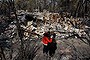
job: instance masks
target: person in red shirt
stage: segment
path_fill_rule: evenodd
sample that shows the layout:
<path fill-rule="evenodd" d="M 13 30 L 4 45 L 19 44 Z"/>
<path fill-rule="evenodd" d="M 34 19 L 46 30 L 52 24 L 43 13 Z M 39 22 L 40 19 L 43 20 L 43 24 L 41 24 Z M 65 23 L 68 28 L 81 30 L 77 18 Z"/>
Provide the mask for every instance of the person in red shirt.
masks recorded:
<path fill-rule="evenodd" d="M 48 44 L 52 42 L 52 37 L 50 37 L 50 32 L 46 32 L 45 34 L 44 32 L 44 38 L 43 36 L 42 41 L 44 48 L 43 49 L 43 53 L 47 53 L 46 54 L 48 53 L 48 48 L 49 50 L 48 45 Z"/>
<path fill-rule="evenodd" d="M 42 43 L 45 45 L 49 45 L 47 44 L 52 42 L 52 38 L 48 39 L 50 38 L 46 36 L 44 36 L 42 40 Z"/>

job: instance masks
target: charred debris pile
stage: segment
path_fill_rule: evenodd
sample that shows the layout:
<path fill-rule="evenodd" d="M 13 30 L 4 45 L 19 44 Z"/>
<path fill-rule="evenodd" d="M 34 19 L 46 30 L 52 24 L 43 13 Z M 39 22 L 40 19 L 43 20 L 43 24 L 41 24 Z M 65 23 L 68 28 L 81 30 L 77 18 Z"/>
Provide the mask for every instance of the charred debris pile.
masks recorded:
<path fill-rule="evenodd" d="M 28 59 L 34 60 L 32 59 L 37 59 L 37 55 L 36 57 L 38 51 L 41 51 L 42 46 L 41 42 L 42 36 L 43 38 L 43 33 L 47 32 L 48 31 L 52 31 L 56 33 L 56 38 L 58 45 L 58 47 L 56 55 L 53 57 L 56 58 L 58 60 L 62 60 L 66 58 L 68 53 L 65 51 L 69 51 L 68 48 L 72 52 L 69 57 L 71 56 L 72 58 L 77 60 L 86 58 L 86 59 L 90 58 L 90 51 L 89 53 L 90 47 L 89 49 L 90 43 L 90 26 L 89 21 L 90 23 L 90 18 L 86 16 L 84 17 L 86 18 L 76 18 L 72 16 L 67 12 L 63 12 L 63 14 L 56 13 L 52 13 L 48 11 L 44 10 L 45 11 L 41 12 L 36 11 L 32 13 L 27 11 L 22 10 L 18 10 L 15 15 L 14 12 L 13 14 L 12 12 L 10 17 L 8 17 L 1 15 L 0 18 L 0 48 L 1 46 L 0 51 L 0 60 L 20 60 L 23 56 L 23 60 L 25 59 L 26 60 L 30 60 Z M 66 56 L 65 54 L 63 55 L 60 53 L 66 53 Z M 86 54 L 86 57 L 83 56 Z M 87 52 L 84 54 L 82 53 Z M 43 59 L 42 56 L 41 58 Z M 67 47 L 71 47 L 69 48 Z M 79 44 L 81 45 L 78 45 Z M 84 48 L 86 49 L 83 49 Z"/>

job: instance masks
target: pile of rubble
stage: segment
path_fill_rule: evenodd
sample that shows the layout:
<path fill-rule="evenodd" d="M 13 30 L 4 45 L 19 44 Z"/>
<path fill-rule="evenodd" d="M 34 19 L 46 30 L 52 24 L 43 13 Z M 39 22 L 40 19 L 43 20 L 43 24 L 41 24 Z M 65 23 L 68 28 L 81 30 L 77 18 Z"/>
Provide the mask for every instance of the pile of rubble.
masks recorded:
<path fill-rule="evenodd" d="M 21 39 L 23 39 L 25 43 L 24 44 L 26 49 L 27 46 L 30 50 L 31 47 L 33 49 L 37 44 L 37 43 L 39 44 L 40 42 L 35 42 L 36 45 L 32 47 L 31 46 L 32 45 L 34 44 L 32 43 L 31 42 L 31 41 L 35 40 L 39 41 L 37 40 L 42 41 L 38 38 L 42 38 L 43 34 L 48 31 L 52 31 L 56 33 L 57 37 L 56 35 L 56 40 L 65 39 L 69 37 L 75 36 L 74 37 L 74 38 L 78 38 L 78 35 L 80 39 L 80 37 L 84 37 L 85 38 L 86 37 L 88 40 L 84 42 L 88 42 L 89 38 L 90 39 L 89 37 L 87 38 L 86 36 L 90 36 L 90 32 L 88 32 L 90 28 L 90 27 L 85 24 L 84 19 L 80 18 L 73 18 L 72 16 L 70 17 L 66 17 L 65 15 L 61 15 L 58 13 L 52 13 L 45 10 L 46 11 L 40 12 L 34 12 L 32 13 L 27 11 L 19 10 L 17 12 L 17 17 L 19 21 L 20 25 L 20 28 L 21 26 L 22 30 L 24 30 L 23 32 L 23 36 L 25 36 Z M 10 19 L 8 18 L 7 18 L 4 20 L 3 21 L 4 17 L 0 17 L 0 29 L 1 32 L 4 32 L 5 36 L 7 36 L 9 39 L 11 45 L 12 43 L 12 47 L 9 48 L 14 48 L 11 50 L 13 50 L 12 54 L 14 59 L 18 54 L 20 50 L 20 40 L 18 38 L 17 32 L 16 21 L 15 19 L 11 21 L 7 20 L 9 21 L 9 23 L 5 23 L 7 19 Z M 4 27 L 6 28 L 4 30 L 2 29 L 1 28 Z M 10 17 L 15 17 L 14 14 Z M 29 47 L 28 43 L 29 44 L 31 43 L 31 44 Z M 63 60 L 64 57 L 62 57 L 62 60 Z M 61 52 L 65 51 L 67 50 L 64 50 Z M 28 50 L 27 50 L 28 52 L 30 51 Z M 28 16 L 27 18 L 25 17 Z M 7 54 L 9 54 L 8 52 Z"/>
<path fill-rule="evenodd" d="M 30 14 L 34 17 L 32 18 L 36 18 L 36 21 L 35 22 L 31 21 L 29 21 L 27 22 L 27 26 L 24 26 L 24 28 L 28 28 L 25 30 L 31 30 L 31 32 L 34 28 L 36 30 L 34 32 L 42 36 L 44 32 L 49 31 L 50 28 L 50 31 L 61 32 L 72 32 L 70 33 L 74 32 L 78 34 L 80 36 L 82 36 L 84 34 L 85 35 L 86 34 L 85 31 L 88 27 L 89 29 L 89 27 L 85 25 L 84 19 L 80 18 L 73 18 L 72 16 L 70 17 L 66 17 L 65 15 L 61 15 L 58 13 L 51 13 L 45 10 L 44 12 L 40 12 L 28 13 L 29 14 Z M 23 17 L 22 15 L 21 20 L 25 21 L 25 15 L 27 15 L 27 12 L 23 12 Z M 33 24 L 36 24 L 37 26 L 38 27 L 34 27 Z"/>

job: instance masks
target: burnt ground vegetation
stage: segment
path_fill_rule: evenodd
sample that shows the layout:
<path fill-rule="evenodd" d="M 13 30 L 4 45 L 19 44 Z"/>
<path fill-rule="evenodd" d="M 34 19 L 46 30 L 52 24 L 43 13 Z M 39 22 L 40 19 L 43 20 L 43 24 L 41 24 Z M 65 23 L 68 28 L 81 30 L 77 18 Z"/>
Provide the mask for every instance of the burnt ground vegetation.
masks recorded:
<path fill-rule="evenodd" d="M 45 3 L 49 1 L 48 0 L 46 1 L 43 0 L 37 1 L 38 3 L 35 3 L 37 5 L 34 5 L 34 1 L 34 0 L 32 2 L 28 0 L 26 1 L 25 0 L 19 1 L 10 0 L 4 1 L 6 0 L 0 0 L 0 36 L 0 60 L 89 60 L 90 58 L 90 23 L 89 24 L 90 20 L 89 12 L 90 14 L 90 9 L 89 4 L 90 6 L 90 1 L 88 0 L 82 0 L 69 1 L 71 0 L 66 1 L 56 0 L 57 1 L 51 0 L 51 3 L 48 3 L 49 4 L 47 8 Z M 52 57 L 47 54 L 43 54 L 43 45 L 41 41 L 44 33 L 49 30 L 49 29 L 56 34 L 56 38 L 55 38 L 57 45 L 57 50 L 56 48 L 55 53 Z M 52 7 L 53 8 L 48 8 L 48 7 L 53 6 L 56 8 L 55 9 Z M 28 4 L 27 2 L 32 3 L 32 5 Z M 44 2 L 40 4 L 37 4 L 40 2 Z M 38 11 L 37 7 L 38 8 L 39 6 L 39 11 Z M 55 5 L 55 1 L 56 3 L 57 5 Z M 43 8 L 44 6 L 45 4 L 45 8 Z M 55 7 L 57 6 L 60 8 Z M 69 2 L 70 4 L 70 5 L 68 4 Z M 33 10 L 37 9 L 36 10 L 36 11 Z M 40 8 L 41 5 L 41 10 Z M 26 2 L 22 2 L 24 1 Z M 61 5 L 60 3 L 61 1 Z M 70 7 L 70 11 L 69 9 Z M 16 6 L 17 5 L 19 6 Z M 45 9 L 47 10 L 44 10 Z"/>

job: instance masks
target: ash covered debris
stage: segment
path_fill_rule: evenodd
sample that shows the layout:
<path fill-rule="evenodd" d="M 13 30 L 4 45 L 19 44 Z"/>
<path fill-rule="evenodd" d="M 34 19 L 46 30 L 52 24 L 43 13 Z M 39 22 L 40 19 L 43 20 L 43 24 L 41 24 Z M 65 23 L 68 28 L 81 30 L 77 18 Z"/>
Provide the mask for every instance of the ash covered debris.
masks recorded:
<path fill-rule="evenodd" d="M 22 36 L 24 47 L 24 55 L 26 60 L 56 60 L 85 60 L 90 58 L 90 51 L 89 53 L 90 47 L 89 47 L 90 45 L 90 28 L 88 24 L 84 22 L 84 18 L 75 18 L 71 16 L 72 17 L 67 17 L 58 13 L 52 13 L 47 11 L 41 12 L 33 12 L 33 13 L 21 10 L 19 10 L 18 12 L 17 10 L 17 15 L 22 33 L 23 37 Z M 0 18 L 1 19 L 0 21 L 1 25 L 0 23 L 1 28 L 0 26 L 0 33 L 1 31 L 0 35 L 4 34 L 9 38 L 10 44 L 11 45 L 9 49 L 5 48 L 4 53 L 5 51 L 4 55 L 5 53 L 5 58 L 7 58 L 7 60 L 10 60 L 10 58 L 13 60 L 20 60 L 21 58 L 21 54 L 20 56 L 21 47 L 20 49 L 21 44 L 17 33 L 16 20 L 13 19 L 11 22 L 11 20 L 9 21 L 7 17 L 4 21 L 3 19 L 5 18 L 1 17 Z M 43 47 L 41 41 L 42 38 L 44 33 L 48 31 L 50 31 L 55 33 L 56 34 L 56 38 L 55 38 L 57 42 L 57 49 L 55 55 L 52 57 L 48 56 L 43 54 Z"/>

